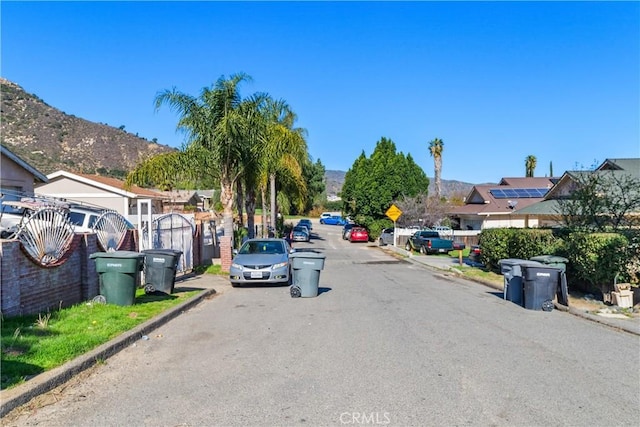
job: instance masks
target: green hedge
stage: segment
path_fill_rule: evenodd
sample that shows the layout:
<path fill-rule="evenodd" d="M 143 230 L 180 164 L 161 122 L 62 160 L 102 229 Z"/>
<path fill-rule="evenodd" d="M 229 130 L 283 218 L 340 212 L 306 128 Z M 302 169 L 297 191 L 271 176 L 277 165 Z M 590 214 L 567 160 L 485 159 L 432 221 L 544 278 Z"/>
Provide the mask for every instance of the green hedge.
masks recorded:
<path fill-rule="evenodd" d="M 567 268 L 567 275 L 574 287 L 585 291 L 606 293 L 612 291 L 616 275 L 625 274 L 627 263 L 627 255 L 628 239 L 620 233 L 591 233 L 575 232 L 565 238 L 564 250 L 562 252 L 569 260 Z"/>
<path fill-rule="evenodd" d="M 635 230 L 612 233 L 566 233 L 548 229 L 527 229 L 510 228 L 506 229 L 486 229 L 479 234 L 479 243 L 482 249 L 481 257 L 483 264 L 493 271 L 500 272 L 498 261 L 507 258 L 529 259 L 538 255 L 558 255 L 567 258 L 567 278 L 570 288 L 590 292 L 608 292 L 613 290 L 614 279 L 618 274 L 618 282 L 629 282 L 637 284 L 640 277 L 640 231 Z"/>
<path fill-rule="evenodd" d="M 482 249 L 481 259 L 484 264 L 492 270 L 499 271 L 499 267 L 498 263 L 500 259 L 511 258 L 529 259 L 529 258 L 540 255 L 553 255 L 557 253 L 562 243 L 562 241 L 554 236 L 552 230 L 544 229 L 522 229 L 514 228 L 500 229 L 499 228 L 483 230 L 479 236 L 479 243 Z"/>

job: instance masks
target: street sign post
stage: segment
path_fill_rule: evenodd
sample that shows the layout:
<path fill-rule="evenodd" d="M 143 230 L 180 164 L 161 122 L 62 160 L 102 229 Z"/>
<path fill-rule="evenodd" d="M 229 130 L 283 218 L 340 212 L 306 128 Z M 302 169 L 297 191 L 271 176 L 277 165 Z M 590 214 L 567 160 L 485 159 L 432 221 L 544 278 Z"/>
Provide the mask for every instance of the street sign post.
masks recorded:
<path fill-rule="evenodd" d="M 385 211 L 386 216 L 390 218 L 394 223 L 394 247 L 398 246 L 397 245 L 397 237 L 396 222 L 398 218 L 402 215 L 402 211 L 394 204 L 392 204 L 386 212 Z"/>

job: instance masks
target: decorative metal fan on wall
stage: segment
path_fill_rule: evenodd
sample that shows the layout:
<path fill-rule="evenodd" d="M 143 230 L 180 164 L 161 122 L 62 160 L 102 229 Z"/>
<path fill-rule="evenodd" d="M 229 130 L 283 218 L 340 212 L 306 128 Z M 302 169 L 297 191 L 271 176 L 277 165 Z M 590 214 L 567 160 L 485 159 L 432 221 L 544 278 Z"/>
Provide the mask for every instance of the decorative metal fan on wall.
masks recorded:
<path fill-rule="evenodd" d="M 66 212 L 62 209 L 54 207 L 43 207 L 33 211 L 21 224 L 15 236 L 22 244 L 27 253 L 36 261 L 44 266 L 54 264 L 62 259 L 64 255 L 69 249 L 73 240 L 74 234 L 74 227 L 69 220 Z"/>
<path fill-rule="evenodd" d="M 128 228 L 128 222 L 122 215 L 115 211 L 106 211 L 100 215 L 92 227 L 93 231 L 96 233 L 98 241 L 102 249 L 107 252 L 112 252 L 118 250 L 121 246 L 126 236 L 126 232 Z"/>

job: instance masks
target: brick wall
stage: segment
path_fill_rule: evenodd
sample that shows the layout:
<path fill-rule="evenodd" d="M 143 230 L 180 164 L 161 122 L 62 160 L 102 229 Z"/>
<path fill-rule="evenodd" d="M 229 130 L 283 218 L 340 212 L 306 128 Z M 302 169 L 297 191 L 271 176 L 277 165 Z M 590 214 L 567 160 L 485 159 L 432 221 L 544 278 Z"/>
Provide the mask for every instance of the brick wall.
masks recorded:
<path fill-rule="evenodd" d="M 220 236 L 220 247 L 221 269 L 224 271 L 229 271 L 231 266 L 232 259 L 231 236 Z"/>
<path fill-rule="evenodd" d="M 95 269 L 95 262 L 89 258 L 90 253 L 99 252 L 96 234 L 77 234 L 74 238 L 72 248 L 56 266 L 44 267 L 36 263 L 22 250 L 20 241 L 0 240 L 0 298 L 1 312 L 3 316 L 11 316 L 42 313 L 62 307 L 67 307 L 92 298 L 98 294 L 98 276 Z"/>

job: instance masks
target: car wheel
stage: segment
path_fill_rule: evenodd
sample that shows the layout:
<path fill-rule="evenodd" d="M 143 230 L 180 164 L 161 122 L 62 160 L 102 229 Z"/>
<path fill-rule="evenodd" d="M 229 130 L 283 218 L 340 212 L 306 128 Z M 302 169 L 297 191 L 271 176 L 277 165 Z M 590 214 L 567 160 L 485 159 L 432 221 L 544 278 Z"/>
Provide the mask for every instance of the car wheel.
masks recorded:
<path fill-rule="evenodd" d="M 405 250 L 411 252 L 412 250 L 411 246 L 409 242 L 407 242 L 405 246 Z"/>
<path fill-rule="evenodd" d="M 426 248 L 424 247 L 426 246 L 421 246 L 420 248 L 420 252 L 422 255 L 426 255 L 428 252 Z"/>

